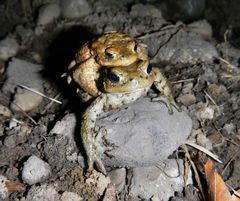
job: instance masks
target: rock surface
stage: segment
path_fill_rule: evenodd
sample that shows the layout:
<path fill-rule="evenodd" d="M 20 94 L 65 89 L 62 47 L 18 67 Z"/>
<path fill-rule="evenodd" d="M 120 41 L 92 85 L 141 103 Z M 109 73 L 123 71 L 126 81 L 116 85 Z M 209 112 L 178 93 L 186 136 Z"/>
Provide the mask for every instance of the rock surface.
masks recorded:
<path fill-rule="evenodd" d="M 19 45 L 15 39 L 11 37 L 8 37 L 4 38 L 4 39 L 0 41 L 0 59 L 4 61 L 5 61 L 11 57 L 15 56 L 18 52 L 19 48 Z"/>
<path fill-rule="evenodd" d="M 137 195 L 143 199 L 149 199 L 154 196 L 160 200 L 166 201 L 173 195 L 175 191 L 181 191 L 184 185 L 184 181 L 183 176 L 187 176 L 186 185 L 192 184 L 191 170 L 188 173 L 188 175 L 183 175 L 184 169 L 182 161 L 178 161 L 179 165 L 175 160 L 166 160 L 157 166 L 145 167 L 133 168 L 132 172 L 133 174 L 133 178 L 132 183 L 129 189 L 131 196 L 137 196 Z"/>
<path fill-rule="evenodd" d="M 54 3 L 49 3 L 51 4 L 47 4 L 43 6 L 39 9 L 39 13 L 38 17 L 37 24 L 40 25 L 44 26 L 52 22 L 53 22 L 53 20 L 58 18 L 60 15 L 60 6 L 58 4 Z"/>
<path fill-rule="evenodd" d="M 155 164 L 160 161 L 165 159 L 184 142 L 191 132 L 192 122 L 190 118 L 183 112 L 177 112 L 175 109 L 173 115 L 169 115 L 167 107 L 164 104 L 151 102 L 149 98 L 147 97 L 141 99 L 130 105 L 128 109 L 122 109 L 118 111 L 111 112 L 110 115 L 98 120 L 97 125 L 100 129 L 97 138 L 101 148 L 99 150 L 104 159 L 104 163 L 108 166 L 122 167 L 123 166 L 133 167 L 146 166 L 150 166 Z"/>
<path fill-rule="evenodd" d="M 31 156 L 24 164 L 23 170 L 22 173 L 22 177 L 23 181 L 30 185 L 38 183 L 46 179 L 50 175 L 51 171 L 49 164 L 45 162 L 39 158 L 35 156 Z"/>
<path fill-rule="evenodd" d="M 42 77 L 40 72 L 44 69 L 42 65 L 38 65 L 19 59 L 13 58 L 9 63 L 6 74 L 7 78 L 3 86 L 2 90 L 7 93 L 7 92 L 11 92 L 14 93 L 16 85 L 20 84 L 23 85 L 33 88 L 37 89 L 41 89 L 44 81 Z"/>
<path fill-rule="evenodd" d="M 77 18 L 82 17 L 87 15 L 91 12 L 91 8 L 89 4 L 86 0 L 63 0 L 61 1 L 61 5 L 62 13 L 63 17 L 68 18 Z"/>

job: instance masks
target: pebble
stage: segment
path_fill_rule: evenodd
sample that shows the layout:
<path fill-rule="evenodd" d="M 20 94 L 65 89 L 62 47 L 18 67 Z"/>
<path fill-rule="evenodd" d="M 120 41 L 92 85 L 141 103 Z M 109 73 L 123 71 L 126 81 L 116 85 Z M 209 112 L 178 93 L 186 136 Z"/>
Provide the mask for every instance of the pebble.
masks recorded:
<path fill-rule="evenodd" d="M 191 94 L 185 94 L 181 96 L 179 96 L 178 101 L 184 105 L 185 106 L 189 106 L 195 103 L 196 102 L 196 98 L 195 95 Z"/>
<path fill-rule="evenodd" d="M 162 18 L 162 16 L 161 11 L 154 6 L 149 4 L 143 4 L 139 3 L 134 5 L 131 7 L 131 9 L 130 13 L 129 13 L 132 18 L 143 17 L 152 16 L 150 17 Z"/>
<path fill-rule="evenodd" d="M 17 146 L 17 135 L 9 135 L 11 136 L 7 136 L 4 140 L 4 145 L 9 148 L 13 148 Z"/>
<path fill-rule="evenodd" d="M 224 125 L 222 129 L 222 132 L 224 136 L 229 137 L 229 136 L 234 134 L 236 131 L 236 126 L 232 123 L 228 123 L 224 124 Z"/>
<path fill-rule="evenodd" d="M 1 104 L 0 105 L 0 116 L 6 117 L 10 117 L 12 114 L 12 113 L 9 109 L 9 108 Z"/>
<path fill-rule="evenodd" d="M 179 168 L 180 166 L 180 172 L 184 172 L 183 169 L 184 169 L 183 162 L 179 161 L 179 167 L 177 164 L 175 160 L 168 159 L 163 161 L 159 167 L 156 166 L 146 167 L 133 168 L 132 173 L 133 173 L 132 182 L 129 188 L 129 194 L 135 197 L 140 197 L 143 199 L 149 200 L 153 195 L 160 200 L 167 201 L 172 196 L 173 196 L 175 191 L 182 191 L 184 184 L 183 175 L 178 176 L 179 174 Z M 187 185 L 192 183 L 191 171 L 189 171 L 187 177 L 188 178 L 186 184 Z M 172 176 L 170 177 L 166 175 Z"/>
<path fill-rule="evenodd" d="M 147 44 L 152 49 L 149 49 L 149 54 L 154 56 L 159 47 L 160 43 L 156 43 L 156 40 L 162 41 L 167 40 L 166 38 L 168 35 L 168 39 L 172 35 L 171 39 L 158 51 L 158 53 L 152 62 L 165 62 L 173 64 L 181 63 L 184 64 L 195 64 L 200 61 L 205 62 L 211 62 L 214 58 L 218 57 L 218 53 L 214 45 L 209 42 L 205 40 L 198 34 L 191 32 L 187 32 L 183 30 L 178 31 L 176 34 L 172 34 L 174 29 L 171 31 L 166 31 L 166 36 L 159 36 L 158 38 L 154 37 L 150 37 L 146 39 L 143 39 L 143 42 Z"/>
<path fill-rule="evenodd" d="M 205 20 L 198 20 L 200 21 L 196 21 L 191 23 L 186 26 L 185 30 L 197 33 L 201 35 L 204 39 L 206 39 L 210 40 L 212 37 L 212 26 Z"/>
<path fill-rule="evenodd" d="M 65 191 L 62 195 L 60 199 L 60 201 L 80 201 L 84 199 L 77 194 L 72 192 L 69 192 Z"/>
<path fill-rule="evenodd" d="M 151 102 L 150 98 L 146 97 L 141 99 L 130 105 L 127 109 L 113 112 L 111 112 L 97 121 L 97 127 L 100 128 L 97 140 L 100 153 L 106 166 L 115 167 L 131 167 L 150 166 L 155 164 L 159 161 L 166 159 L 175 150 L 181 145 L 190 134 L 192 127 L 192 121 L 188 115 L 184 112 L 179 112 L 174 109 L 173 115 L 169 115 L 167 107 L 163 103 Z"/>
<path fill-rule="evenodd" d="M 3 198 L 3 200 L 7 198 L 9 194 L 9 192 L 7 188 L 6 187 L 6 182 L 9 180 L 7 178 L 1 175 L 0 176 L 0 200 L 2 200 Z"/>
<path fill-rule="evenodd" d="M 45 26 L 51 23 L 60 16 L 60 6 L 56 3 L 51 3 L 44 5 L 41 7 L 40 6 L 37 22 L 38 26 L 39 25 Z"/>
<path fill-rule="evenodd" d="M 200 120 L 212 120 L 214 117 L 214 113 L 215 113 L 213 108 L 209 106 L 202 106 L 202 107 L 195 111 L 195 116 Z"/>
<path fill-rule="evenodd" d="M 40 105 L 43 100 L 43 97 L 30 91 L 24 89 L 22 90 L 17 90 L 17 92 L 14 96 L 13 102 L 12 102 L 10 106 L 11 108 L 12 109 L 16 111 L 22 111 L 22 110 L 26 112 L 36 108 Z M 37 91 L 39 91 L 39 89 L 34 89 Z"/>
<path fill-rule="evenodd" d="M 124 168 L 119 168 L 121 169 L 116 169 L 109 172 L 108 175 L 109 176 L 111 181 L 114 185 L 115 186 L 117 191 L 120 192 L 122 191 L 125 185 L 126 181 L 126 169 Z"/>
<path fill-rule="evenodd" d="M 28 193 L 26 197 L 27 198 L 23 198 L 19 201 L 59 201 L 60 199 L 60 197 L 55 188 L 51 185 L 44 184 L 40 186 L 32 186 L 28 192 Z"/>
<path fill-rule="evenodd" d="M 41 182 L 49 177 L 51 173 L 51 169 L 48 163 L 45 162 L 41 159 L 36 156 L 32 155 L 24 164 L 22 172 L 22 178 L 24 182 L 30 185 L 32 185 Z"/>
<path fill-rule="evenodd" d="M 61 9 L 63 17 L 72 19 L 75 18 L 79 18 L 88 15 L 92 10 L 90 6 L 86 0 L 61 0 Z"/>
<path fill-rule="evenodd" d="M 16 40 L 16 39 L 13 38 L 9 36 L 7 36 L 7 37 L 1 40 L 0 43 L 0 59 L 4 61 L 8 60 L 9 58 L 13 57 L 18 53 L 19 49 L 19 45 Z"/>
<path fill-rule="evenodd" d="M 20 59 L 14 58 L 9 62 L 6 72 L 6 76 L 7 78 L 2 88 L 3 92 L 7 93 L 12 92 L 10 93 L 15 93 L 15 91 L 16 85 L 20 84 L 26 86 L 37 89 L 42 89 L 42 85 L 44 82 L 44 80 L 40 72 L 45 68 L 41 65 L 39 65 L 28 62 Z"/>
<path fill-rule="evenodd" d="M 77 123 L 76 115 L 72 113 L 70 114 L 66 114 L 61 120 L 56 123 L 51 131 L 50 130 L 50 135 L 57 134 L 57 135 L 61 135 L 67 137 L 68 137 L 68 139 L 74 140 L 74 136 Z"/>

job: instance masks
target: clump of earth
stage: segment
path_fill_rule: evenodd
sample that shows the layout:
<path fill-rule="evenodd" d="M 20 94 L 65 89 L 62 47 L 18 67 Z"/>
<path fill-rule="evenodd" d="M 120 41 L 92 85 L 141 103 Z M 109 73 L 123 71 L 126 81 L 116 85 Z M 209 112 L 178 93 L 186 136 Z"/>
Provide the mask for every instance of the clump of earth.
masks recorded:
<path fill-rule="evenodd" d="M 182 145 L 190 142 L 201 146 L 217 155 L 223 163 L 215 163 L 220 172 L 231 161 L 223 176 L 224 180 L 233 188 L 239 188 L 239 161 L 238 146 L 240 138 L 240 79 L 238 37 L 234 19 L 232 30 L 224 24 L 220 27 L 216 21 L 218 14 L 205 15 L 215 9 L 212 4 L 204 1 L 182 1 L 182 6 L 173 1 L 165 2 L 148 1 L 142 2 L 127 0 L 119 2 L 76 0 L 63 0 L 5 1 L 0 4 L 1 15 L 0 48 L 0 117 L 1 121 L 0 130 L 0 200 L 26 201 L 31 200 L 75 200 L 105 200 L 118 197 L 118 200 L 201 200 L 201 195 L 194 190 L 198 187 L 190 170 L 188 175 L 178 175 L 185 169 Z M 69 84 L 60 76 L 65 72 L 77 49 L 85 42 L 108 31 L 124 31 L 147 45 L 151 64 L 162 70 L 170 82 L 175 99 L 183 112 L 174 111 L 173 115 L 169 114 L 166 106 L 162 103 L 153 103 L 149 97 L 142 97 L 134 103 L 125 108 L 102 114 L 98 119 L 95 131 L 101 157 L 107 170 L 107 176 L 95 171 L 91 174 L 86 174 L 86 158 L 80 136 L 81 114 L 89 105 L 80 101 L 76 93 L 76 86 Z M 188 149 L 193 159 L 197 157 L 199 151 L 189 146 Z M 224 41 L 219 40 L 223 30 L 227 30 Z M 185 3 L 191 3 L 196 7 L 192 10 Z M 224 9 L 224 0 L 217 4 Z M 178 11 L 179 15 L 170 16 Z M 180 15 L 182 9 L 185 14 Z"/>

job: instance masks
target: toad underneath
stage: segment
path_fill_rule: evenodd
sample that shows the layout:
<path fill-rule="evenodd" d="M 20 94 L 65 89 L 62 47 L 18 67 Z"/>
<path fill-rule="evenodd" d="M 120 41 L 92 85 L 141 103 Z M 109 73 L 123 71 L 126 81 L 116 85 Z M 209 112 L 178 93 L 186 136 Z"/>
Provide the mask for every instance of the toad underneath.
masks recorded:
<path fill-rule="evenodd" d="M 97 87 L 97 94 L 92 94 L 85 89 L 84 93 L 88 93 L 89 97 L 93 97 L 95 98 L 83 114 L 82 119 L 81 132 L 81 136 L 84 148 L 86 152 L 88 168 L 88 171 L 91 172 L 95 165 L 98 170 L 106 175 L 106 171 L 98 151 L 98 146 L 95 137 L 96 135 L 94 130 L 96 121 L 99 115 L 110 110 L 125 107 L 129 104 L 135 101 L 143 95 L 147 93 L 153 84 L 157 93 L 151 95 L 151 100 L 154 101 L 164 102 L 168 108 L 170 114 L 174 113 L 172 106 L 181 111 L 175 102 L 169 85 L 167 80 L 158 67 L 154 67 L 152 68 L 147 58 L 140 59 L 140 56 L 137 54 L 131 63 L 126 66 L 122 65 L 105 66 L 101 66 L 98 71 L 94 71 L 94 74 L 98 73 L 97 79 L 92 80 L 90 75 L 91 86 Z M 73 80 L 81 87 L 82 87 L 81 83 L 76 80 L 79 75 L 78 69 L 72 72 Z M 73 77 L 76 71 L 78 76 Z M 69 70 L 73 70 L 71 66 Z"/>

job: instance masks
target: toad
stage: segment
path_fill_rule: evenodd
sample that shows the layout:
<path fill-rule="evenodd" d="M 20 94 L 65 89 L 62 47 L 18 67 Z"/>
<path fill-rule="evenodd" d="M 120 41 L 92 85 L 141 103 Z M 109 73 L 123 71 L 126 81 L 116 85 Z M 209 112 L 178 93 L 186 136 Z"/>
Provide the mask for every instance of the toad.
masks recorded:
<path fill-rule="evenodd" d="M 63 76 L 68 76 L 68 83 L 70 83 L 73 79 L 80 87 L 83 91 L 91 96 L 83 96 L 86 101 L 91 97 L 96 97 L 101 93 L 96 85 L 96 80 L 98 80 L 99 74 L 99 70 L 104 66 L 105 68 L 118 66 L 127 67 L 132 64 L 138 60 L 148 61 L 148 57 L 147 52 L 146 45 L 143 44 L 129 36 L 128 34 L 114 31 L 108 32 L 97 38 L 84 44 L 77 52 L 73 61 L 69 64 L 68 68 L 68 72 L 63 74 Z"/>
<path fill-rule="evenodd" d="M 92 171 L 95 163 L 97 169 L 103 173 L 106 174 L 105 168 L 98 151 L 98 146 L 95 137 L 96 135 L 94 131 L 96 121 L 98 117 L 101 113 L 109 111 L 113 109 L 124 107 L 138 99 L 140 97 L 148 92 L 153 84 L 157 93 L 153 96 L 151 98 L 152 101 L 164 101 L 171 115 L 173 111 L 172 105 L 179 111 L 181 110 L 177 105 L 172 95 L 170 87 L 167 80 L 158 67 L 154 67 L 152 68 L 147 61 L 139 61 L 134 63 L 126 68 L 120 67 L 115 67 L 103 68 L 100 72 L 100 76 L 98 80 L 99 94 L 96 98 L 86 110 L 83 115 L 82 118 L 81 135 L 85 151 L 86 151 L 88 167 L 88 171 Z"/>

